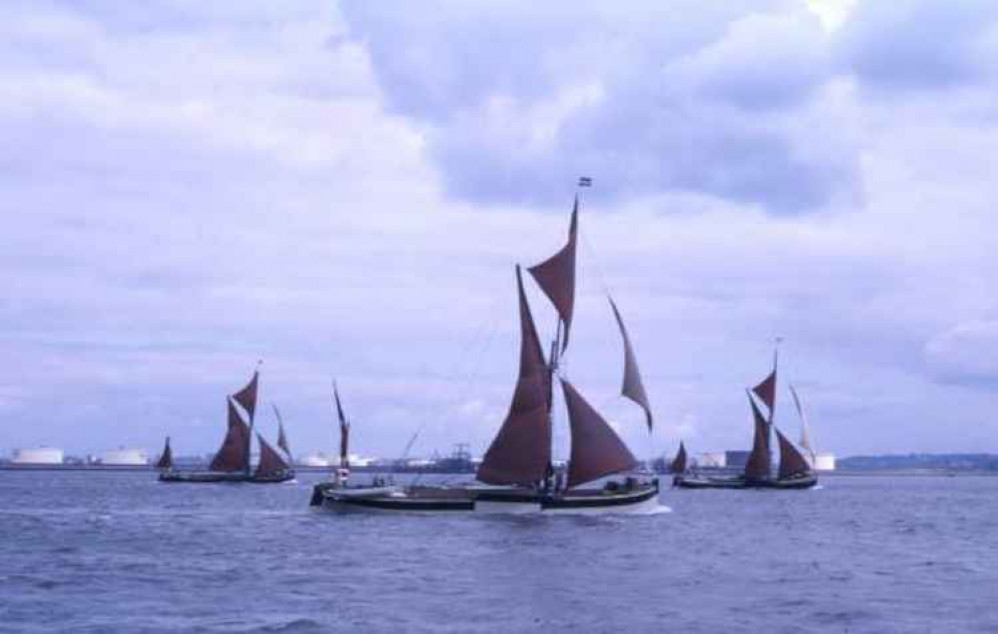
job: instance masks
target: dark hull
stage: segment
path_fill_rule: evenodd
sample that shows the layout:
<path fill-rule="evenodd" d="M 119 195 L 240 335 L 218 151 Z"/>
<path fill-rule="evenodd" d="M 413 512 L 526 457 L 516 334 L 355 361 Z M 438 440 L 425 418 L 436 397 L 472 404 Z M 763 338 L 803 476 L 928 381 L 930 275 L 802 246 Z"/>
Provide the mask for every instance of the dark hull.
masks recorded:
<path fill-rule="evenodd" d="M 450 489 L 439 487 L 417 487 L 406 489 L 340 489 L 328 483 L 315 485 L 310 505 L 338 511 L 437 512 L 466 512 L 527 514 L 531 513 L 626 512 L 657 505 L 659 489 L 657 480 L 652 483 L 628 489 L 608 490 L 580 490 L 561 495 L 554 495 L 522 489 L 470 488 Z"/>
<path fill-rule="evenodd" d="M 159 475 L 159 482 L 176 483 L 249 483 L 262 484 L 286 482 L 295 478 L 295 472 L 290 470 L 284 472 L 269 474 L 255 474 L 212 472 L 164 472 Z"/>
<path fill-rule="evenodd" d="M 731 477 L 727 478 L 717 477 L 696 477 L 679 475 L 674 478 L 673 485 L 678 488 L 695 489 L 770 489 L 785 490 L 808 489 L 817 485 L 818 481 L 817 476 L 810 474 L 805 476 L 784 479 L 751 481 L 740 477 Z"/>

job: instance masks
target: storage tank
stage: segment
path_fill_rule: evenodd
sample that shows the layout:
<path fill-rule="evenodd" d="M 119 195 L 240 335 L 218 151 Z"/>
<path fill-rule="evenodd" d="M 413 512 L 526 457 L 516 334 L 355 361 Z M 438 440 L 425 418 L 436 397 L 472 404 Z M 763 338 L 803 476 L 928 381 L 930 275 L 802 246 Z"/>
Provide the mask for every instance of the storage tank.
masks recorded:
<path fill-rule="evenodd" d="M 35 465 L 55 465 L 62 464 L 64 460 L 64 453 L 61 449 L 50 447 L 40 447 L 29 449 L 21 449 L 15 450 L 12 460 L 12 464 Z"/>
<path fill-rule="evenodd" d="M 834 454 L 828 453 L 817 453 L 814 458 L 814 469 L 818 471 L 832 471 L 836 469 L 836 459 Z"/>
<path fill-rule="evenodd" d="M 721 468 L 726 466 L 726 457 L 724 453 L 720 452 L 705 452 L 697 455 L 695 459 L 697 466 L 704 468 Z"/>
<path fill-rule="evenodd" d="M 301 458 L 298 462 L 299 465 L 307 467 L 327 467 L 331 466 L 331 463 L 327 456 L 321 453 L 311 453 Z"/>
<path fill-rule="evenodd" d="M 148 465 L 149 461 L 148 456 L 144 450 L 120 447 L 118 449 L 107 451 L 102 454 L 100 461 L 101 465 L 114 466 L 143 466 Z"/>

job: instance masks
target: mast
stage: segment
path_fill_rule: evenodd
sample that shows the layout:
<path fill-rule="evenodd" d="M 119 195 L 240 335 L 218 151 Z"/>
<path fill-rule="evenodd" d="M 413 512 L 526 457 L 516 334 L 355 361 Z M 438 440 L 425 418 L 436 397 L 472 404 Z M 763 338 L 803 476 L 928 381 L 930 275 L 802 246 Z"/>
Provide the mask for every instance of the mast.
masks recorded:
<path fill-rule="evenodd" d="M 242 406 L 246 412 L 248 417 L 248 434 L 245 445 L 244 467 L 244 471 L 247 476 L 250 476 L 251 447 L 258 390 L 259 370 L 263 360 L 259 360 L 249 383 L 231 397 Z"/>
<path fill-rule="evenodd" d="M 771 432 L 774 423 L 775 411 L 776 388 L 778 364 L 778 356 L 779 344 L 783 338 L 777 337 L 775 343 L 773 361 L 773 368 L 770 374 L 759 384 L 752 388 L 752 392 L 768 407 L 768 417 L 766 418 L 765 441 L 767 473 L 771 470 L 772 460 L 770 441 Z"/>

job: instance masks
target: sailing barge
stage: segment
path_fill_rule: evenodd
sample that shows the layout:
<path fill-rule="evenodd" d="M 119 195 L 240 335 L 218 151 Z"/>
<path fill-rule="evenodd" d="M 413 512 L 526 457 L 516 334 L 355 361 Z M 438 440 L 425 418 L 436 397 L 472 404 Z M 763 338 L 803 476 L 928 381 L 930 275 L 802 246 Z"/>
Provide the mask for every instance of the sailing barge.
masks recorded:
<path fill-rule="evenodd" d="M 386 511 L 508 513 L 596 513 L 641 511 L 658 506 L 659 486 L 657 478 L 647 479 L 631 474 L 621 480 L 609 480 L 601 487 L 580 488 L 590 483 L 634 471 L 639 464 L 622 440 L 566 377 L 559 363 L 568 346 L 574 306 L 579 199 L 576 195 L 567 244 L 552 257 L 527 270 L 554 307 L 559 317 L 549 356 L 545 357 L 525 291 L 521 267 L 515 267 L 521 336 L 519 373 L 507 416 L 477 470 L 477 483 L 470 486 L 346 487 L 334 482 L 316 485 L 310 505 L 338 511 Z M 612 298 L 608 298 L 624 343 L 624 374 L 622 394 L 643 408 L 648 429 L 652 427 L 652 412 L 623 320 Z M 552 414 L 556 383 L 560 383 L 568 414 L 572 447 L 566 473 L 556 472 L 552 459 Z"/>
<path fill-rule="evenodd" d="M 285 455 L 275 450 L 258 432 L 256 435 L 259 447 L 259 463 L 255 470 L 251 470 L 251 449 L 260 370 L 256 370 L 250 382 L 235 394 L 227 397 L 228 417 L 227 432 L 221 447 L 215 455 L 207 471 L 178 471 L 173 469 L 172 454 L 168 437 L 163 453 L 157 466 L 161 469 L 159 481 L 171 483 L 278 483 L 292 480 L 296 475 L 290 465 L 290 452 L 279 411 L 275 408 L 279 426 L 278 445 Z M 248 417 L 248 424 L 238 409 L 237 403 Z"/>
<path fill-rule="evenodd" d="M 691 489 L 805 489 L 814 487 L 819 482 L 811 466 L 801 453 L 774 424 L 777 371 L 777 358 L 774 354 L 774 366 L 769 376 L 747 393 L 754 420 L 754 436 L 753 445 L 742 474 L 737 476 L 719 477 L 707 477 L 686 474 L 686 449 L 681 445 L 680 452 L 672 466 L 674 486 Z M 773 478 L 771 466 L 770 429 L 775 433 L 779 444 L 780 459 L 777 476 Z M 768 408 L 768 418 L 764 416 L 757 403 L 756 397 Z M 802 438 L 809 448 L 806 425 Z M 794 391 L 795 401 L 801 413 L 799 402 Z"/>

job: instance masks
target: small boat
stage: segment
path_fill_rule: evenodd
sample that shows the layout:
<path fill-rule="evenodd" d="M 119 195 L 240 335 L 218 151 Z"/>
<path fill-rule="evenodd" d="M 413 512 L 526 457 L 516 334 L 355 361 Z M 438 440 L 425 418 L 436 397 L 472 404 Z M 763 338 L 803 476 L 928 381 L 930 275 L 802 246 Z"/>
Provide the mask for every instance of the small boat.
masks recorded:
<path fill-rule="evenodd" d="M 747 393 L 754 420 L 754 436 L 753 445 L 742 474 L 735 476 L 700 476 L 681 472 L 674 476 L 674 486 L 689 489 L 805 489 L 814 487 L 818 480 L 809 463 L 794 445 L 773 423 L 774 418 L 778 357 L 774 354 L 774 366 L 769 376 Z M 779 444 L 780 458 L 778 473 L 774 479 L 771 472 L 770 430 L 775 432 Z M 756 397 L 768 408 L 769 417 L 764 416 L 757 403 Z M 685 458 L 682 466 L 685 472 Z"/>
<path fill-rule="evenodd" d="M 527 270 L 558 312 L 558 322 L 548 358 L 544 353 L 527 298 L 520 266 L 515 268 L 521 338 L 518 377 L 507 415 L 476 473 L 477 483 L 465 486 L 343 487 L 334 482 L 316 485 L 310 504 L 337 511 L 465 512 L 519 514 L 528 513 L 595 513 L 640 511 L 658 505 L 659 485 L 657 478 L 647 479 L 634 474 L 639 462 L 603 417 L 591 406 L 566 376 L 559 362 L 567 349 L 574 307 L 579 198 L 576 194 L 567 244 L 552 257 Z M 607 297 L 623 340 L 624 356 L 624 377 L 621 394 L 643 408 L 649 433 L 652 426 L 652 414 L 625 326 L 615 302 Z M 552 454 L 554 384 L 559 383 L 568 412 L 571 452 L 565 473 L 554 468 Z M 582 487 L 598 481 L 605 482 L 601 487 Z M 626 474 L 622 481 L 606 479 Z"/>
<path fill-rule="evenodd" d="M 679 478 L 685 474 L 687 470 L 687 452 L 684 443 L 681 441 L 679 449 L 675 457 L 668 467 L 668 472 L 674 476 L 674 485 L 678 482 Z"/>
<path fill-rule="evenodd" d="M 260 434 L 256 434 L 259 447 L 259 464 L 255 470 L 251 470 L 251 450 L 259 377 L 258 368 L 249 383 L 241 390 L 227 398 L 228 416 L 228 428 L 221 447 L 215 455 L 207 471 L 179 471 L 173 469 L 169 440 L 163 454 L 170 457 L 168 466 L 161 466 L 159 481 L 172 483 L 277 483 L 292 480 L 296 475 L 290 465 L 290 458 L 286 458 L 268 444 Z M 279 445 L 287 452 L 287 441 L 280 416 L 275 407 L 279 423 Z M 249 422 L 245 421 L 237 405 L 245 412 Z"/>

